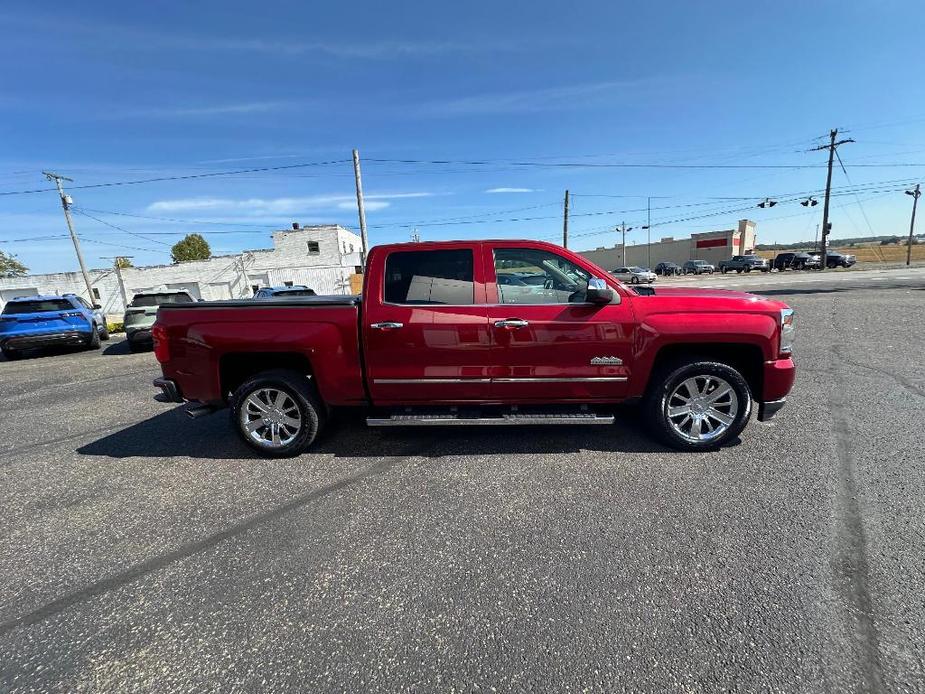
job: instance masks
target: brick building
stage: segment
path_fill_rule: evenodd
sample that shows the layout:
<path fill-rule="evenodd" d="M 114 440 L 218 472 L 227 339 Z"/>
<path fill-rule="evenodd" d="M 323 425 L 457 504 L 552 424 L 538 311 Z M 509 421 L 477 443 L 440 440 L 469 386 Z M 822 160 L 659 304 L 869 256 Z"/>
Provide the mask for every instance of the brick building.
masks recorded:
<path fill-rule="evenodd" d="M 590 260 L 608 270 L 624 265 L 632 266 L 653 267 L 660 262 L 672 262 L 680 265 L 689 260 L 704 260 L 715 265 L 721 260 L 728 259 L 732 256 L 745 254 L 753 252 L 757 243 L 757 224 L 753 221 L 744 219 L 739 221 L 737 229 L 713 231 L 692 234 L 690 238 L 678 239 L 667 237 L 651 244 L 628 244 L 626 248 L 626 261 L 623 260 L 622 248 L 619 242 L 612 247 L 603 247 L 580 253 Z"/>
<path fill-rule="evenodd" d="M 361 241 L 359 236 L 338 225 L 300 227 L 293 223 L 293 229 L 272 232 L 273 248 L 250 250 L 234 255 L 215 256 L 207 260 L 164 265 L 126 268 L 118 272 L 112 268 L 89 270 L 93 294 L 92 301 L 102 305 L 106 313 L 113 316 L 122 315 L 126 303 L 137 292 L 161 288 L 172 289 L 185 289 L 196 299 L 224 299 L 250 297 L 258 287 L 292 284 L 308 286 L 320 294 L 351 294 L 350 277 L 357 272 L 360 264 Z M 86 298 L 86 288 L 80 272 L 29 275 L 17 278 L 0 278 L 0 309 L 10 299 L 25 295 L 74 293 Z"/>

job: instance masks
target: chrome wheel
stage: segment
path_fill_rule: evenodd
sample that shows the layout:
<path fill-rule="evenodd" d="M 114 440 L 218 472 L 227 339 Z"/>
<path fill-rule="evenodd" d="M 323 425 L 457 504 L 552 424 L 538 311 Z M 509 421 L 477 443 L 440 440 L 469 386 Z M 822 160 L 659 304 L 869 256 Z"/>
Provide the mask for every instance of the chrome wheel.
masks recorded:
<path fill-rule="evenodd" d="M 296 401 L 285 391 L 275 388 L 261 388 L 250 393 L 245 399 L 240 409 L 240 427 L 250 440 L 262 447 L 269 448 L 281 448 L 291 443 L 298 435 L 303 425 L 302 415 Z"/>
<path fill-rule="evenodd" d="M 695 376 L 686 379 L 678 385 L 667 399 L 665 404 L 667 419 L 672 429 L 684 439 L 694 442 L 708 441 L 720 437 L 733 425 L 739 408 L 739 399 L 733 387 L 725 380 L 717 376 Z"/>

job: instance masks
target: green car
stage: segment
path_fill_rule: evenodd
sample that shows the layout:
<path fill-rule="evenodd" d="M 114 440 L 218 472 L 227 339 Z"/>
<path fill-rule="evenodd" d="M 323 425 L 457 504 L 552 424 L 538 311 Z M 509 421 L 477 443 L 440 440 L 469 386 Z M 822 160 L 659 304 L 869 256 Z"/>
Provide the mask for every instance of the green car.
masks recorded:
<path fill-rule="evenodd" d="M 135 295 L 125 311 L 124 318 L 124 327 L 129 347 L 132 352 L 137 352 L 152 347 L 151 329 L 155 321 L 158 308 L 161 304 L 176 303 L 191 303 L 195 301 L 188 292 L 181 290 L 175 291 L 167 290 L 165 291 L 143 292 Z"/>

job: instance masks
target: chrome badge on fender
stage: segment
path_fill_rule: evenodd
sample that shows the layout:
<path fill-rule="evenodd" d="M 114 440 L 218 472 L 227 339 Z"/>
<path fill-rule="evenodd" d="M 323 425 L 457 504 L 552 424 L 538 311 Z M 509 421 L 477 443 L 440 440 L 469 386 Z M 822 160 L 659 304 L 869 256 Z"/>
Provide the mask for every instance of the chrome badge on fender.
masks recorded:
<path fill-rule="evenodd" d="M 593 366 L 614 365 L 622 365 L 622 359 L 614 356 L 609 356 L 607 357 L 595 357 L 590 360 L 590 364 Z"/>

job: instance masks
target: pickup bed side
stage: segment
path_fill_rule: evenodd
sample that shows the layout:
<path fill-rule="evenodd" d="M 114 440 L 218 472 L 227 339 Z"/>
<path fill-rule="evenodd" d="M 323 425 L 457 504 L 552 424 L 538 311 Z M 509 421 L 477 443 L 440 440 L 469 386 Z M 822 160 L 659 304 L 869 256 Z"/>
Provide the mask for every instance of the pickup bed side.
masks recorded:
<path fill-rule="evenodd" d="M 312 376 L 323 400 L 331 405 L 353 405 L 366 403 L 361 367 L 358 326 L 361 302 L 354 297 L 305 297 L 297 300 L 221 302 L 205 302 L 161 306 L 158 313 L 157 328 L 160 333 L 158 350 L 168 349 L 170 354 L 157 354 L 165 377 L 182 385 L 181 397 L 214 406 L 224 405 L 228 395 L 249 376 L 273 368 L 295 368 Z"/>

